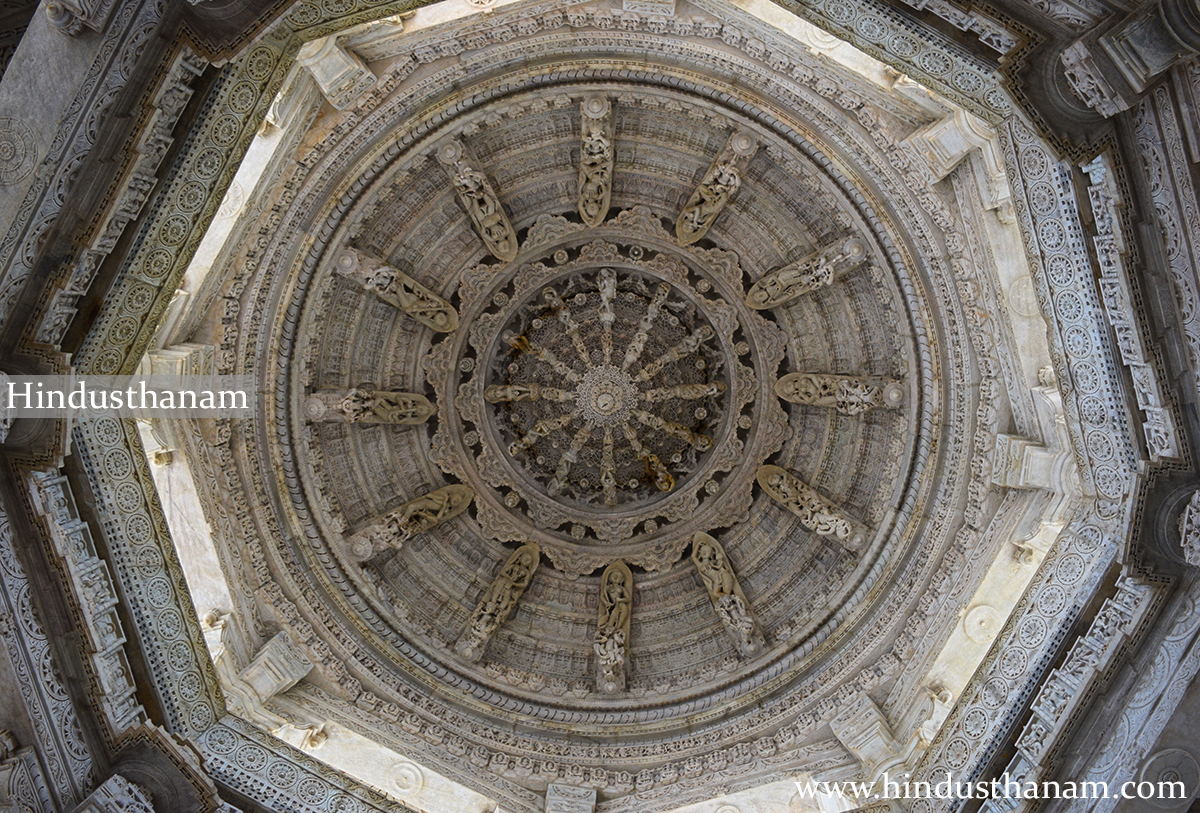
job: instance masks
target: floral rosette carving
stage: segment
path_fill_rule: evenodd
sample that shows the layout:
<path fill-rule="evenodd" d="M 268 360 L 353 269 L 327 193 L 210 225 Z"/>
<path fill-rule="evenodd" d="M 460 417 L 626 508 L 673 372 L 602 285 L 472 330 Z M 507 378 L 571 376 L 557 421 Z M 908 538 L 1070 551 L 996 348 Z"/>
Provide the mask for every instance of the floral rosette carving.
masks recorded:
<path fill-rule="evenodd" d="M 572 576 L 594 571 L 618 557 L 649 570 L 664 570 L 677 561 L 694 533 L 736 522 L 750 508 L 754 467 L 780 448 L 786 436 L 786 417 L 769 387 L 786 345 L 777 326 L 745 306 L 736 284 L 742 275 L 731 252 L 676 246 L 650 212 L 626 212 L 600 228 L 567 231 L 525 246 L 514 262 L 495 268 L 489 281 L 478 271 L 467 274 L 458 294 L 465 327 L 435 345 L 425 369 L 440 408 L 434 462 L 474 488 L 482 533 L 504 541 L 535 540 L 557 569 Z"/>

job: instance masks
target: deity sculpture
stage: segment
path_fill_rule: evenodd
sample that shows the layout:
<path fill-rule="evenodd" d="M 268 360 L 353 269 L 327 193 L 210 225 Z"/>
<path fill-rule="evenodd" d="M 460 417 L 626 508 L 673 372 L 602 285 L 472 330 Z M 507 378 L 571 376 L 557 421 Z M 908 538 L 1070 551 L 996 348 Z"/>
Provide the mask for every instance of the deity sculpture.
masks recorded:
<path fill-rule="evenodd" d="M 865 259 L 865 246 L 861 240 L 855 237 L 848 237 L 766 275 L 753 285 L 746 296 L 746 304 L 755 309 L 765 309 L 784 304 L 821 287 L 831 285 L 837 272 L 851 268 Z"/>
<path fill-rule="evenodd" d="M 693 539 L 692 560 L 700 575 L 710 599 L 732 642 L 742 657 L 751 657 L 759 653 L 763 646 L 762 635 L 755 620 L 726 555 L 716 538 L 704 533 L 696 533 Z"/>
<path fill-rule="evenodd" d="M 458 196 L 478 234 L 490 253 L 502 261 L 509 262 L 515 259 L 518 249 L 517 237 L 497 195 L 484 174 L 472 165 L 462 144 L 456 141 L 447 141 L 438 148 L 437 157 L 446 168 Z"/>
<path fill-rule="evenodd" d="M 780 398 L 793 403 L 832 408 L 843 414 L 856 415 L 881 407 L 896 408 L 903 400 L 903 388 L 898 382 L 888 379 L 804 373 L 791 373 L 781 378 L 775 385 L 776 392 Z"/>
<path fill-rule="evenodd" d="M 458 327 L 458 314 L 449 303 L 402 272 L 353 248 L 346 247 L 337 256 L 334 267 L 339 274 L 355 279 L 382 300 L 403 311 L 416 320 L 439 332 L 451 332 Z"/>
<path fill-rule="evenodd" d="M 597 631 L 593 649 L 597 656 L 597 684 L 600 691 L 606 694 L 612 694 L 624 689 L 626 681 L 625 669 L 626 651 L 629 642 L 632 596 L 632 574 L 624 562 L 618 560 L 607 567 L 601 578 Z"/>
<path fill-rule="evenodd" d="M 860 524 L 840 512 L 838 508 L 827 501 L 814 490 L 791 474 L 777 466 L 765 465 L 758 468 L 757 481 L 766 493 L 800 519 L 801 524 L 819 536 L 831 537 L 852 548 L 860 546 L 865 540 L 865 531 Z"/>
<path fill-rule="evenodd" d="M 372 424 L 392 424 L 415 425 L 423 422 L 435 413 L 435 409 L 424 396 L 415 393 L 370 391 L 353 387 L 339 402 L 340 413 L 350 422 Z"/>
<path fill-rule="evenodd" d="M 613 140 L 613 122 L 610 102 L 602 97 L 594 96 L 585 99 L 581 106 L 581 135 L 580 166 L 578 188 L 578 210 L 581 218 L 586 225 L 594 227 L 602 223 L 610 207 L 612 174 L 614 158 Z"/>
<path fill-rule="evenodd" d="M 398 549 L 412 538 L 461 513 L 474 497 L 474 491 L 469 486 L 457 484 L 440 488 L 409 501 L 398 509 L 388 513 L 377 523 L 351 544 L 352 553 L 360 559 L 366 559 L 389 547 Z"/>
<path fill-rule="evenodd" d="M 680 245 L 688 245 L 704 237 L 733 194 L 741 185 L 741 169 L 747 164 L 757 148 L 757 140 L 746 131 L 738 131 L 732 135 L 684 206 L 676 222 L 676 238 Z"/>
<path fill-rule="evenodd" d="M 536 543 L 529 543 L 519 548 L 510 556 L 478 604 L 456 646 L 459 655 L 472 662 L 478 661 L 482 656 L 488 642 L 497 629 L 509 618 L 532 578 L 539 564 L 540 550 Z"/>

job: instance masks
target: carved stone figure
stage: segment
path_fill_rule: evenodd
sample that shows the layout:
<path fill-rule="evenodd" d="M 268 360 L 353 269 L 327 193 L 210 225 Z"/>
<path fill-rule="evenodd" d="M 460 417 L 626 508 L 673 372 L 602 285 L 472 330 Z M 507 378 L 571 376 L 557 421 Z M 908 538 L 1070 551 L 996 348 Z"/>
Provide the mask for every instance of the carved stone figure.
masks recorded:
<path fill-rule="evenodd" d="M 775 386 L 776 393 L 782 399 L 793 403 L 832 408 L 843 414 L 857 415 L 879 407 L 895 408 L 902 403 L 904 394 L 903 386 L 894 380 L 808 373 L 791 373 L 778 380 Z"/>
<path fill-rule="evenodd" d="M 832 284 L 837 272 L 847 270 L 865 259 L 865 247 L 862 241 L 854 237 L 849 237 L 768 274 L 755 283 L 747 294 L 746 303 L 754 309 L 767 309 L 789 302 L 820 287 Z"/>
<path fill-rule="evenodd" d="M 368 391 L 356 388 L 350 390 L 340 403 L 341 412 L 352 422 L 371 423 L 391 423 L 411 425 L 421 423 L 434 414 L 435 410 L 425 397 L 414 393 Z"/>
<path fill-rule="evenodd" d="M 389 547 L 397 549 L 412 538 L 461 513 L 474 497 L 474 490 L 468 486 L 456 484 L 443 487 L 411 500 L 396 510 L 389 513 L 351 544 L 351 552 L 360 559 L 366 559 Z"/>
<path fill-rule="evenodd" d="M 578 211 L 585 224 L 594 227 L 602 223 L 610 207 L 612 175 L 614 158 L 613 118 L 611 114 L 611 103 L 603 97 L 593 96 L 585 99 L 581 105 L 581 144 L 578 192 Z"/>
<path fill-rule="evenodd" d="M 706 533 L 698 533 L 693 537 L 692 560 L 701 577 L 713 606 L 741 657 L 752 657 L 762 650 L 763 642 L 762 635 L 756 622 L 749 610 L 749 606 L 723 549 L 716 539 Z"/>
<path fill-rule="evenodd" d="M 860 524 L 846 516 L 835 506 L 820 496 L 817 492 L 782 468 L 770 465 L 759 466 L 756 479 L 766 493 L 798 517 L 802 525 L 818 535 L 831 537 L 852 548 L 858 548 L 865 540 L 865 531 Z"/>
<path fill-rule="evenodd" d="M 516 234 L 503 208 L 499 198 L 484 174 L 473 166 L 461 143 L 453 140 L 442 144 L 437 151 L 438 160 L 445 166 L 459 198 L 480 237 L 490 253 L 502 261 L 509 262 L 516 258 L 518 247 Z"/>
<path fill-rule="evenodd" d="M 439 332 L 450 332 L 456 329 L 459 321 L 457 312 L 449 303 L 402 272 L 353 248 L 346 247 L 336 256 L 335 269 L 338 273 L 357 280 L 381 299 L 406 313 L 418 321 Z"/>
<path fill-rule="evenodd" d="M 757 140 L 747 131 L 737 131 L 732 135 L 703 178 L 683 208 L 676 222 L 676 239 L 682 245 L 692 244 L 704 237 L 733 194 L 741 185 L 740 171 L 747 164 L 757 148 Z"/>
<path fill-rule="evenodd" d="M 1200 566 L 1200 489 L 1194 493 L 1185 507 L 1179 521 L 1179 528 L 1184 558 L 1189 565 Z"/>
<path fill-rule="evenodd" d="M 630 626 L 632 599 L 632 574 L 624 562 L 618 560 L 609 565 L 603 573 L 601 580 L 596 639 L 593 647 L 597 657 L 597 685 L 599 690 L 607 695 L 623 690 L 626 684 L 625 665 Z"/>
<path fill-rule="evenodd" d="M 479 661 L 492 635 L 510 616 L 531 580 L 539 564 L 540 550 L 537 544 L 531 543 L 519 548 L 510 556 L 478 604 L 456 647 L 457 654 L 470 661 Z"/>

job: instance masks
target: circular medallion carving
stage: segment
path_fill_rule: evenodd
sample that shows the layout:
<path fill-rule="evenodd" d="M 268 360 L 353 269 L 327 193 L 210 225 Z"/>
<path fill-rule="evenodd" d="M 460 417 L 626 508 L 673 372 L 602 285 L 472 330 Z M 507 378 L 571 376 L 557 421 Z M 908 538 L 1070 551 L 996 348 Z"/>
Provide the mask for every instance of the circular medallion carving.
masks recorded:
<path fill-rule="evenodd" d="M 0 183 L 7 185 L 18 183 L 28 177 L 33 171 L 37 158 L 36 143 L 33 133 L 27 125 L 18 119 L 7 117 L 0 117 Z"/>

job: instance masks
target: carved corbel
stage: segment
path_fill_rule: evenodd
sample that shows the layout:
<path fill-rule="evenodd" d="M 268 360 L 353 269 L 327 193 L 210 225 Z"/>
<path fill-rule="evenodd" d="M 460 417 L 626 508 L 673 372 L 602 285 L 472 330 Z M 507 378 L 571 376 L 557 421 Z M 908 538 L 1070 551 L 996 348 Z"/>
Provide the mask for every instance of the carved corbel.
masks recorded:
<path fill-rule="evenodd" d="M 416 393 L 389 391 L 378 391 L 359 388 L 347 390 L 313 392 L 305 401 L 305 414 L 309 421 L 341 422 L 346 423 L 415 425 L 422 423 L 437 412 L 424 396 Z"/>
<path fill-rule="evenodd" d="M 537 569 L 540 559 L 540 549 L 536 543 L 529 543 L 517 549 L 508 559 L 476 607 L 456 646 L 458 654 L 469 661 L 476 662 L 480 659 L 492 635 L 511 615 Z"/>
<path fill-rule="evenodd" d="M 741 183 L 741 172 L 757 150 L 758 143 L 752 134 L 744 130 L 737 130 L 730 138 L 684 206 L 676 222 L 676 240 L 681 245 L 688 245 L 703 238 Z"/>
<path fill-rule="evenodd" d="M 738 652 L 744 658 L 752 657 L 763 650 L 763 636 L 723 549 L 716 539 L 705 533 L 696 533 L 693 538 L 691 558 L 701 577 L 713 606 Z"/>
<path fill-rule="evenodd" d="M 459 199 L 466 210 L 476 231 L 491 254 L 506 263 L 515 259 L 518 249 L 516 234 L 494 189 L 484 174 L 475 167 L 460 142 L 451 140 L 441 144 L 436 153 L 438 160 L 442 163 L 454 186 Z"/>
<path fill-rule="evenodd" d="M 467 485 L 456 484 L 443 487 L 411 500 L 396 510 L 390 512 L 351 542 L 350 547 L 352 554 L 360 559 L 367 559 L 388 548 L 398 549 L 418 534 L 423 533 L 463 512 L 474 497 L 474 490 Z"/>
<path fill-rule="evenodd" d="M 457 328 L 459 321 L 457 312 L 449 303 L 399 270 L 350 247 L 345 247 L 336 257 L 334 267 L 338 274 L 354 279 L 370 290 L 380 299 L 403 311 L 416 320 L 438 332 L 452 332 Z"/>
<path fill-rule="evenodd" d="M 325 98 L 336 110 L 347 110 L 378 83 L 378 78 L 357 55 L 345 48 L 335 35 L 304 43 L 297 56 L 297 63 L 306 68 L 313 77 Z"/>
<path fill-rule="evenodd" d="M 614 159 L 614 124 L 610 100 L 600 96 L 590 96 L 581 103 L 581 144 L 578 192 L 578 210 L 581 218 L 586 225 L 593 227 L 600 225 L 604 220 L 610 207 L 612 178 Z"/>
<path fill-rule="evenodd" d="M 847 237 L 766 275 L 753 285 L 746 296 L 746 305 L 756 309 L 768 309 L 787 303 L 821 287 L 831 285 L 837 275 L 856 266 L 866 259 L 866 248 L 862 240 L 856 237 Z"/>
<path fill-rule="evenodd" d="M 594 813 L 596 802 L 596 788 L 579 787 L 567 784 L 554 782 L 548 785 L 546 791 L 544 813 Z"/>
<path fill-rule="evenodd" d="M 633 583 L 631 571 L 623 561 L 618 560 L 607 567 L 601 577 L 597 629 L 593 650 L 597 656 L 596 667 L 597 688 L 604 694 L 612 694 L 624 690 L 626 683 L 626 658 L 629 642 Z"/>
<path fill-rule="evenodd" d="M 904 388 L 901 383 L 890 379 L 805 373 L 791 373 L 776 381 L 775 390 L 780 399 L 793 403 L 832 408 L 843 414 L 856 415 L 878 408 L 896 408 L 904 401 Z"/>
<path fill-rule="evenodd" d="M 802 525 L 820 536 L 830 537 L 853 549 L 861 547 L 866 538 L 866 529 L 862 524 L 846 515 L 837 507 L 790 473 L 778 466 L 764 465 L 757 470 L 757 481 L 767 494 L 798 517 Z"/>
<path fill-rule="evenodd" d="M 292 687 L 310 672 L 313 666 L 312 662 L 286 631 L 281 631 L 266 643 L 254 658 L 225 689 L 230 706 L 241 716 L 250 721 L 274 727 L 282 722 L 265 709 L 265 704 L 273 697 Z"/>

